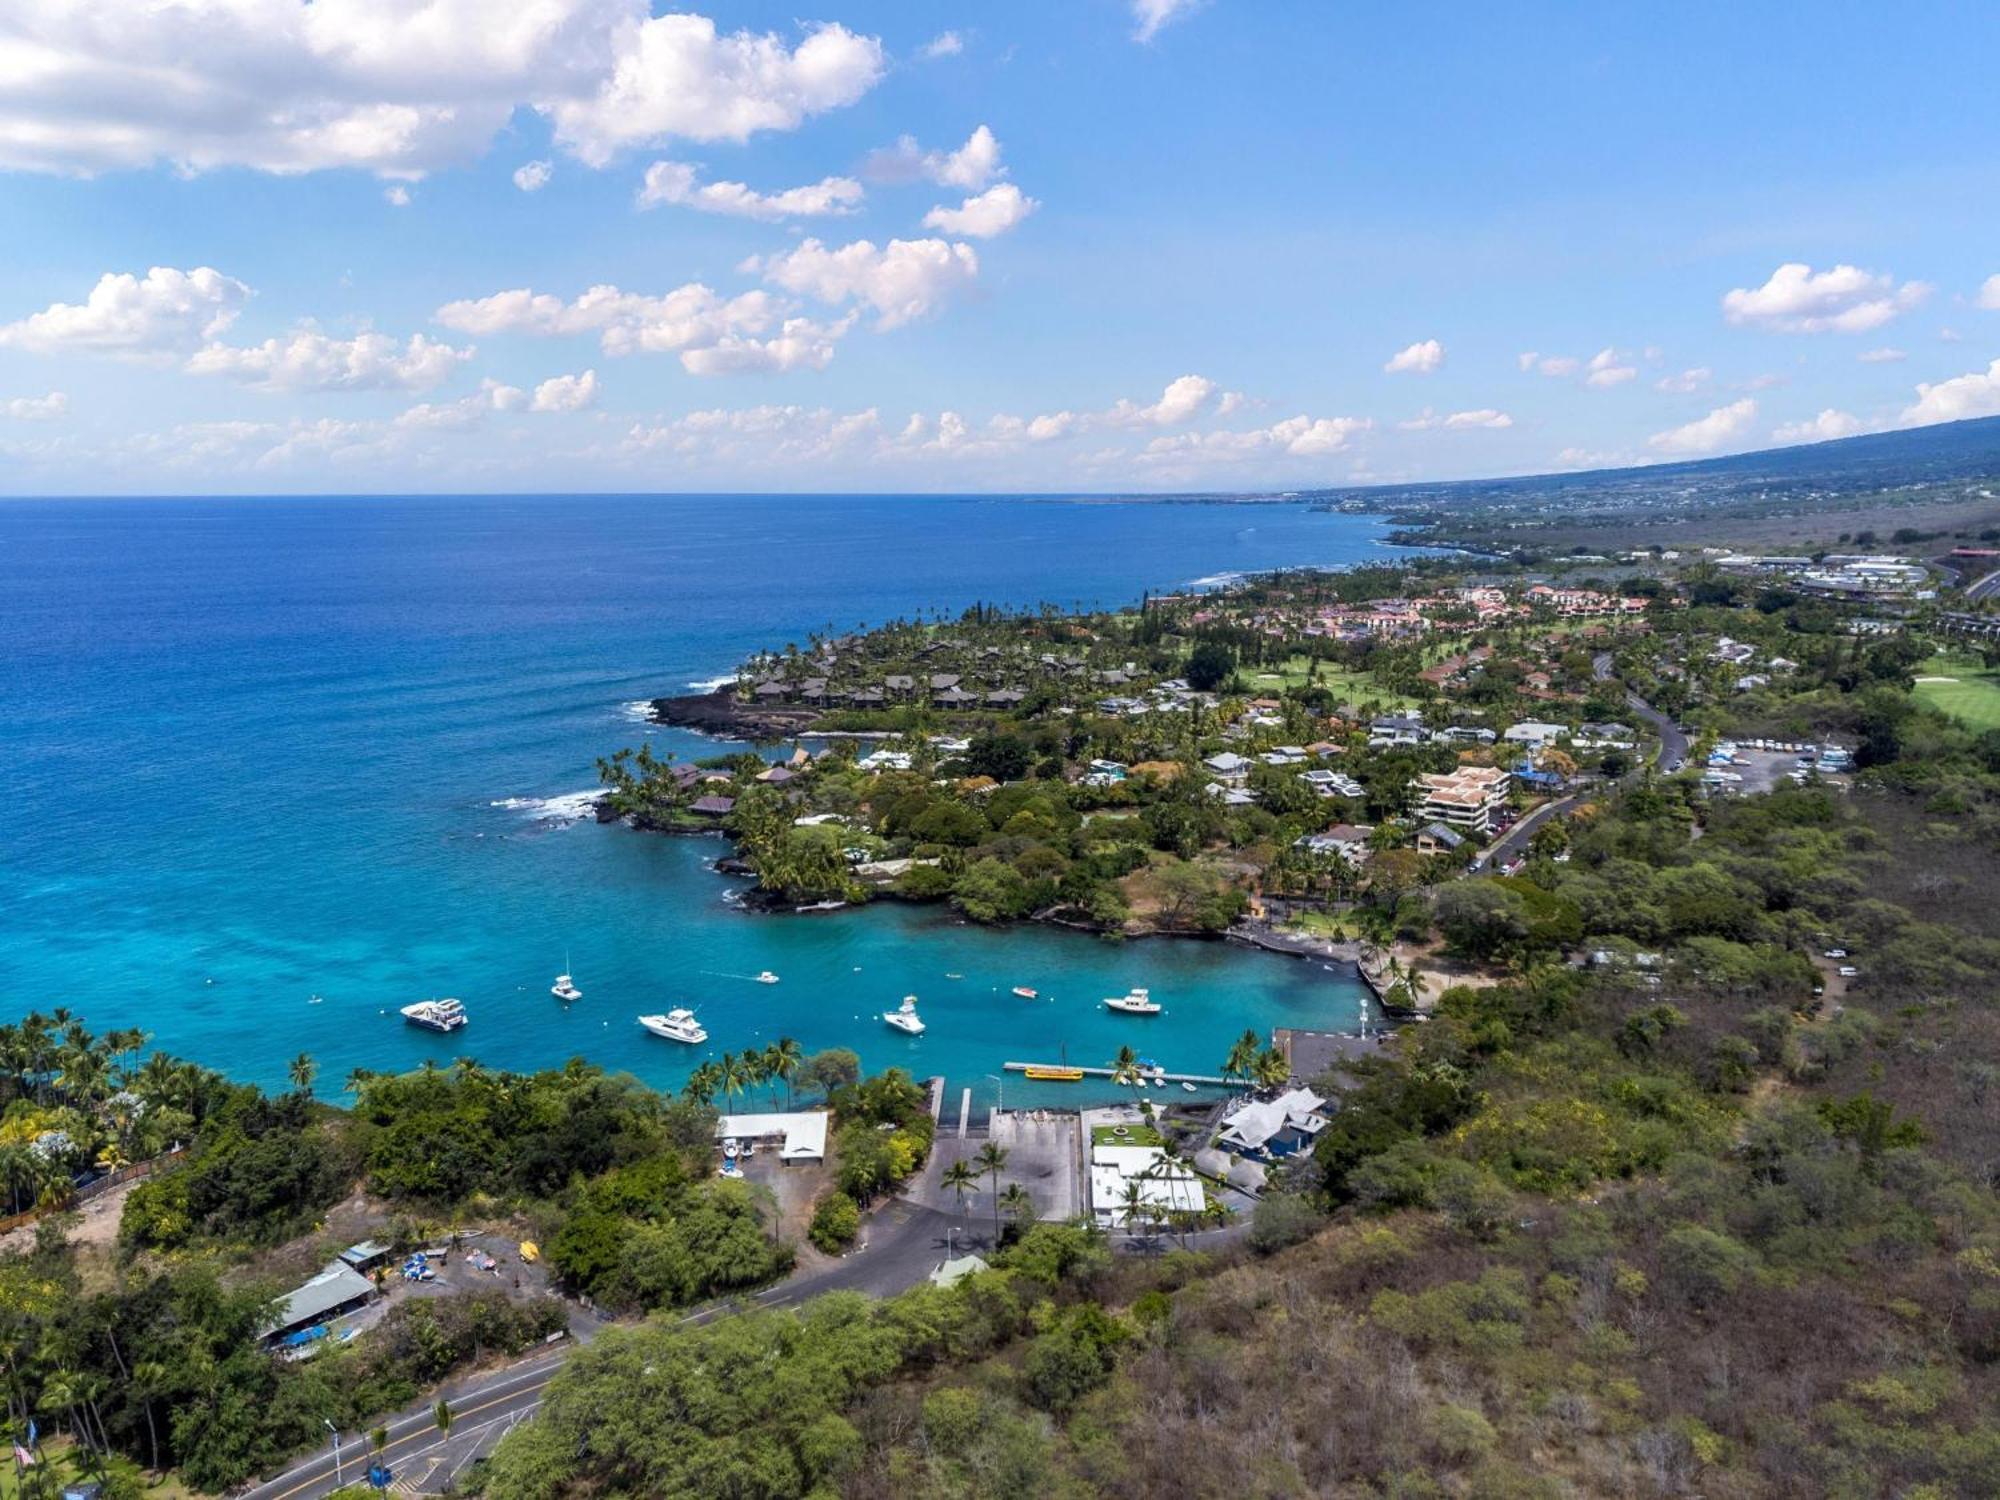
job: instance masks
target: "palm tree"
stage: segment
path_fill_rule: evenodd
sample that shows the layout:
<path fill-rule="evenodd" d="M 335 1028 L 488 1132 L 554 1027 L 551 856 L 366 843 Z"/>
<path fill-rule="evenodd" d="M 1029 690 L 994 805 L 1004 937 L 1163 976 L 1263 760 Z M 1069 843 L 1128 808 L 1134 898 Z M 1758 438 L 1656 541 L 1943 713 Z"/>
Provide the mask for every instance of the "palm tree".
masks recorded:
<path fill-rule="evenodd" d="M 772 1104 L 774 1111 L 777 1104 L 777 1085 L 782 1076 L 783 1058 L 776 1042 L 766 1046 L 758 1055 L 759 1068 L 764 1080 L 770 1087 Z"/>
<path fill-rule="evenodd" d="M 683 1097 L 693 1102 L 709 1104 L 723 1083 L 722 1069 L 716 1061 L 709 1060 L 701 1063 L 692 1071 L 682 1090 Z"/>
<path fill-rule="evenodd" d="M 1010 1183 L 1000 1196 L 1000 1206 L 1018 1230 L 1034 1220 L 1036 1215 L 1032 1195 L 1019 1183 Z"/>
<path fill-rule="evenodd" d="M 960 1216 L 964 1215 L 964 1199 L 967 1191 L 976 1186 L 978 1179 L 978 1169 L 970 1162 L 960 1159 L 947 1166 L 942 1175 L 942 1185 L 956 1194 Z"/>
<path fill-rule="evenodd" d="M 1275 1087 L 1286 1082 L 1290 1075 L 1290 1066 L 1283 1053 L 1273 1047 L 1259 1053 L 1252 1066 L 1252 1076 L 1257 1084 L 1264 1087 Z"/>
<path fill-rule="evenodd" d="M 310 1054 L 302 1051 L 288 1064 L 288 1073 L 290 1080 L 301 1097 L 310 1100 L 312 1093 L 312 1085 L 318 1070 L 318 1065 Z"/>
<path fill-rule="evenodd" d="M 1111 1064 L 1114 1085 L 1137 1084 L 1140 1077 L 1139 1059 L 1133 1049 L 1128 1045 L 1123 1045 Z"/>
<path fill-rule="evenodd" d="M 359 1096 L 366 1084 L 375 1077 L 373 1070 L 363 1067 L 356 1067 L 350 1071 L 345 1084 L 345 1091 Z"/>
<path fill-rule="evenodd" d="M 791 1107 L 793 1100 L 793 1082 L 806 1057 L 802 1045 L 792 1037 L 781 1037 L 772 1049 L 775 1055 L 774 1073 L 785 1081 L 787 1108 Z"/>
<path fill-rule="evenodd" d="M 989 1176 L 993 1190 L 995 1239 L 996 1246 L 999 1238 L 999 1202 L 998 1179 L 1009 1158 L 1008 1150 L 989 1140 L 982 1145 L 976 1157 L 976 1163 L 979 1170 Z"/>
<path fill-rule="evenodd" d="M 1223 1076 L 1231 1078 L 1245 1079 L 1249 1077 L 1260 1046 L 1260 1040 L 1255 1030 L 1247 1030 L 1232 1045 L 1222 1065 Z"/>
<path fill-rule="evenodd" d="M 1147 1205 L 1140 1182 L 1136 1177 L 1125 1179 L 1120 1204 L 1121 1217 L 1130 1237 L 1136 1234 L 1136 1226 L 1147 1213 Z"/>
<path fill-rule="evenodd" d="M 725 1052 L 718 1066 L 718 1082 L 727 1103 L 733 1104 L 734 1097 L 749 1086 L 753 1080 L 744 1060 L 733 1053 Z"/>

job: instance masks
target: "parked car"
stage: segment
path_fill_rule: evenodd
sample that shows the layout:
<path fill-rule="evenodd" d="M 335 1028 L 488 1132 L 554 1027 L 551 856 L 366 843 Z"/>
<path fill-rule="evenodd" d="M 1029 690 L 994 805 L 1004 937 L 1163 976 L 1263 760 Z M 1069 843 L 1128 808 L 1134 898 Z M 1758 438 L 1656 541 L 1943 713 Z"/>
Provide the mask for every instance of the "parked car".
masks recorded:
<path fill-rule="evenodd" d="M 1854 978 L 1859 976 L 1860 971 L 1855 965 L 1843 964 L 1837 969 L 1837 973 L 1844 978 Z"/>
<path fill-rule="evenodd" d="M 1845 959 L 1848 955 L 1847 949 L 1835 947 L 1826 949 L 1824 956 L 1829 959 Z"/>

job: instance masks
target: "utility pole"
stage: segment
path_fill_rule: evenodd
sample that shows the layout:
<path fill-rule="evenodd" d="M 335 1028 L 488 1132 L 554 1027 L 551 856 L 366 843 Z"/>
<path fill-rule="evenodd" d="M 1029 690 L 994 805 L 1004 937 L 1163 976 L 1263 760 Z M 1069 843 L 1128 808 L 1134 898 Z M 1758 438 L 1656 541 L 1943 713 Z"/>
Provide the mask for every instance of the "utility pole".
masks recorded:
<path fill-rule="evenodd" d="M 333 1453 L 336 1471 L 336 1489 L 341 1488 L 343 1484 L 341 1462 L 340 1435 L 337 1429 L 330 1419 L 323 1419 L 323 1423 L 332 1436 Z"/>

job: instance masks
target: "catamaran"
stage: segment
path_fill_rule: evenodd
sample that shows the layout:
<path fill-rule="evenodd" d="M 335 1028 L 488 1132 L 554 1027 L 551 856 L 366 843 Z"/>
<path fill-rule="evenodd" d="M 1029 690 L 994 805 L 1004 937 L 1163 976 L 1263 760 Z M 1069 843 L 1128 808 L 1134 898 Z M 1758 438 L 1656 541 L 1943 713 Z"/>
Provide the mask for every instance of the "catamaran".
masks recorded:
<path fill-rule="evenodd" d="M 408 1023 L 421 1028 L 448 1034 L 465 1025 L 469 1019 L 461 1002 L 453 997 L 420 1001 L 401 1008 L 400 1013 Z"/>
<path fill-rule="evenodd" d="M 643 1015 L 638 1018 L 638 1023 L 653 1035 L 688 1044 L 699 1044 L 708 1041 L 708 1033 L 699 1023 L 692 1011 L 685 1008 L 676 1008 L 665 1014 Z"/>
<path fill-rule="evenodd" d="M 917 996 L 906 995 L 897 1010 L 883 1013 L 883 1019 L 890 1026 L 911 1035 L 921 1035 L 925 1030 L 925 1024 L 919 1017 L 917 1011 Z"/>
<path fill-rule="evenodd" d="M 1153 1015 L 1161 1013 L 1162 1008 L 1158 1003 L 1151 1001 L 1149 990 L 1142 987 L 1133 989 L 1121 997 L 1106 997 L 1103 1002 L 1106 1007 L 1118 1012 L 1139 1015 Z"/>

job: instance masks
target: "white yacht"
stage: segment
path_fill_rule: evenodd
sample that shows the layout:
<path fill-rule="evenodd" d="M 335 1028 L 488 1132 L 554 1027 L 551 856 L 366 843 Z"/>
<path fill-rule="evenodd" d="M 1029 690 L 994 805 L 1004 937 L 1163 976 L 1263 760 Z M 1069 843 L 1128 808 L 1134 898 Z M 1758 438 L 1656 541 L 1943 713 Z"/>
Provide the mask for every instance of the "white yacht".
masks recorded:
<path fill-rule="evenodd" d="M 677 1008 L 665 1014 L 646 1015 L 638 1017 L 638 1023 L 653 1035 L 688 1044 L 699 1044 L 708 1041 L 708 1033 L 699 1023 L 692 1011 L 684 1008 Z"/>
<path fill-rule="evenodd" d="M 760 972 L 754 976 L 755 982 L 763 984 L 775 984 L 780 982 L 780 976 L 774 972 L 767 969 Z"/>
<path fill-rule="evenodd" d="M 917 996 L 906 995 L 897 1010 L 883 1013 L 883 1019 L 890 1026 L 911 1035 L 921 1035 L 926 1029 L 917 1012 Z"/>
<path fill-rule="evenodd" d="M 454 1031 L 465 1025 L 469 1019 L 461 1002 L 454 998 L 424 1000 L 402 1007 L 400 1013 L 408 1023 L 424 1029 L 445 1033 Z"/>
<path fill-rule="evenodd" d="M 1151 1000 L 1149 990 L 1145 988 L 1134 988 L 1122 997 L 1108 997 L 1102 1002 L 1106 1007 L 1118 1012 L 1139 1015 L 1153 1015 L 1161 1013 L 1162 1007 Z"/>
<path fill-rule="evenodd" d="M 551 994 L 560 1000 L 567 1002 L 582 999 L 582 992 L 575 985 L 571 974 L 565 972 L 557 976 L 551 988 Z"/>

